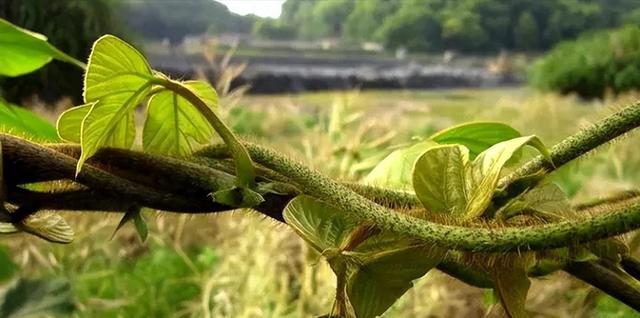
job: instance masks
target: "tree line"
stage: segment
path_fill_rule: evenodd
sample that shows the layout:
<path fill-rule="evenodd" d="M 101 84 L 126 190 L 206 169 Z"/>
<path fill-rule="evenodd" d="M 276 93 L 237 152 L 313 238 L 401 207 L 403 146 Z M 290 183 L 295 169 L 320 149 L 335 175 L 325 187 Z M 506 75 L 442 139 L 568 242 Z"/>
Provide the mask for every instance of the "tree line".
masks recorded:
<path fill-rule="evenodd" d="M 283 4 L 281 16 L 277 19 L 259 19 L 253 26 L 254 34 L 263 38 L 278 39 L 306 39 L 337 38 L 348 42 L 359 43 L 372 41 L 380 43 L 390 49 L 402 47 L 415 51 L 438 51 L 450 49 L 468 52 L 496 51 L 503 49 L 522 51 L 535 51 L 546 50 L 561 41 L 574 38 L 586 31 L 614 27 L 629 23 L 640 24 L 640 3 L 636 0 L 515 0 L 511 1 L 491 0 L 288 0 Z"/>

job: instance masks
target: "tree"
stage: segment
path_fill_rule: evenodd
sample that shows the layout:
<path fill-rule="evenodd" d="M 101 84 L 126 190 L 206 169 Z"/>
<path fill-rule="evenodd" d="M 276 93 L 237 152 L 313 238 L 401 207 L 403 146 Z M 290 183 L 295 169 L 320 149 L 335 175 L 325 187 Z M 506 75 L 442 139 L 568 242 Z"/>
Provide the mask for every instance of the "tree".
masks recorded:
<path fill-rule="evenodd" d="M 539 32 L 539 28 L 537 23 L 533 16 L 528 12 L 523 12 L 518 19 L 518 21 L 513 31 L 514 35 L 514 39 L 515 47 L 520 50 L 524 51 L 528 51 L 536 49 L 540 47 L 539 40 L 540 36 Z"/>

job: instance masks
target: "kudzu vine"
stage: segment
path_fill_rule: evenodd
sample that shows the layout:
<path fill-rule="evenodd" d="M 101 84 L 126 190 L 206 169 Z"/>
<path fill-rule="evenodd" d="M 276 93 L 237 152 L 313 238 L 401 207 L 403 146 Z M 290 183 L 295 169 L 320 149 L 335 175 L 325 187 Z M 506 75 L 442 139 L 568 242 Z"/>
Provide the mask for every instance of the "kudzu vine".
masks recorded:
<path fill-rule="evenodd" d="M 216 113 L 218 98 L 215 91 L 206 81 L 177 81 L 151 68 L 141 53 L 120 39 L 108 35 L 96 40 L 86 67 L 83 104 L 62 113 L 56 129 L 64 143 L 34 142 L 16 135 L 0 133 L 0 233 L 27 232 L 53 242 L 71 243 L 74 231 L 55 210 L 125 212 L 119 227 L 132 219 L 142 237 L 147 233 L 140 212 L 143 207 L 175 213 L 209 213 L 247 207 L 288 225 L 328 262 L 337 277 L 336 300 L 329 317 L 373 317 L 383 314 L 413 283 L 434 267 L 469 284 L 493 289 L 501 302 L 490 311 L 495 315 L 526 317 L 525 302 L 530 279 L 562 269 L 640 311 L 640 266 L 619 236 L 640 228 L 640 196 L 635 192 L 572 208 L 563 192 L 546 178 L 555 169 L 640 126 L 640 103 L 632 104 L 570 137 L 548 150 L 536 136 L 524 136 L 506 124 L 486 122 L 464 124 L 441 131 L 410 147 L 394 151 L 367 176 L 363 184 L 338 182 L 276 151 L 238 139 Z M 147 106 L 142 138 L 142 150 L 132 150 L 137 132 L 133 112 L 140 104 Z M 503 167 L 519 161 L 523 148 L 531 145 L 541 154 L 504 177 Z M 38 37 L 3 21 L 0 28 L 18 38 Z M 56 52 L 43 38 L 30 41 L 45 52 Z M 222 144 L 211 144 L 216 134 L 222 139 Z M 18 66 L 10 68 L 13 76 L 20 74 Z"/>

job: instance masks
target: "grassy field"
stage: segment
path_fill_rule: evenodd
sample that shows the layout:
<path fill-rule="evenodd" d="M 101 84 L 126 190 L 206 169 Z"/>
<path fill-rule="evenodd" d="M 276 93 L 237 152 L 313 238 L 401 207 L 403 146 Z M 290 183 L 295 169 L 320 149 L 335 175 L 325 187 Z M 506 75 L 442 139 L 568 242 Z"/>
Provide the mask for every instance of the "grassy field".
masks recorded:
<path fill-rule="evenodd" d="M 78 307 L 76 317 L 308 317 L 327 313 L 332 303 L 334 278 L 328 266 L 285 226 L 250 212 L 243 211 L 193 217 L 161 214 L 149 210 L 146 215 L 151 227 L 150 237 L 145 244 L 140 243 L 132 228 L 127 228 L 110 238 L 119 220 L 117 215 L 99 214 L 89 216 L 67 215 L 78 235 L 71 245 L 51 245 L 26 236 L 1 237 L 0 244 L 8 247 L 23 277 L 67 277 L 72 283 Z M 637 98 L 630 95 L 604 101 L 584 102 L 571 97 L 538 94 L 524 89 L 493 89 L 488 90 L 326 92 L 287 96 L 246 96 L 239 100 L 222 100 L 223 114 L 234 130 L 251 140 L 260 140 L 334 177 L 346 180 L 358 180 L 395 147 L 409 143 L 450 125 L 473 120 L 495 120 L 509 123 L 525 134 L 537 134 L 548 146 Z M 640 156 L 636 150 L 640 137 L 633 133 L 583 160 L 560 170 L 553 177 L 576 202 L 615 191 L 636 188 L 640 183 Z M 384 317 L 483 317 L 490 293 L 470 287 L 433 270 L 400 300 Z M 632 317 L 632 310 L 559 273 L 544 280 L 535 282 L 529 294 L 529 308 L 535 317 Z"/>

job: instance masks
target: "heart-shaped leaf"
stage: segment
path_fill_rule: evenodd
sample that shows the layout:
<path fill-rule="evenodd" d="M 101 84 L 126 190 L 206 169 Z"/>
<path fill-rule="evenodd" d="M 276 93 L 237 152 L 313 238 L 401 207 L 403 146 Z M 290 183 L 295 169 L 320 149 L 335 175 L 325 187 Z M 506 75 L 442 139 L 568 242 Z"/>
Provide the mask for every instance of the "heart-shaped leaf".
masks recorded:
<path fill-rule="evenodd" d="M 520 132 L 508 125 L 496 122 L 472 122 L 454 126 L 438 132 L 430 137 L 430 139 L 440 144 L 457 144 L 462 145 L 469 149 L 469 156 L 471 160 L 475 159 L 479 154 L 495 144 L 522 136 Z"/>
<path fill-rule="evenodd" d="M 84 69 L 84 64 L 59 50 L 49 43 L 44 35 L 23 29 L 3 19 L 0 19 L 0 60 L 0 75 L 14 77 L 29 73 L 38 69 L 54 59 L 70 63 L 78 66 Z"/>
<path fill-rule="evenodd" d="M 416 194 L 427 210 L 438 213 L 449 213 L 466 218 L 475 218 L 481 215 L 487 208 L 496 189 L 498 180 L 503 167 L 516 151 L 528 144 L 539 150 L 545 157 L 549 158 L 548 152 L 536 136 L 525 136 L 498 143 L 481 153 L 471 163 L 468 158 L 468 151 L 465 146 L 457 145 L 435 147 L 428 150 L 417 160 L 413 173 L 413 184 Z"/>
<path fill-rule="evenodd" d="M 188 101 L 174 92 L 168 90 L 164 90 L 155 94 L 148 103 L 148 112 L 143 131 L 143 147 L 147 151 L 178 156 L 184 156 L 192 153 L 192 143 L 203 144 L 210 142 L 214 135 L 214 130 L 201 113 Z M 216 92 L 208 83 L 201 81 L 187 81 L 182 84 L 187 87 L 203 100 L 210 107 L 212 111 L 216 109 L 218 100 Z"/>
<path fill-rule="evenodd" d="M 142 54 L 125 42 L 111 35 L 106 35 L 97 40 L 94 44 L 90 57 L 85 77 L 84 94 L 85 103 L 93 103 L 83 120 L 81 126 L 80 140 L 82 148 L 82 153 L 78 161 L 78 172 L 82 166 L 85 160 L 94 155 L 99 148 L 106 146 L 122 148 L 131 148 L 135 135 L 134 108 L 146 98 L 151 89 L 154 79 L 151 69 Z"/>

